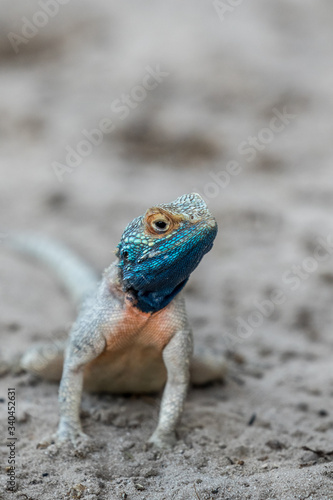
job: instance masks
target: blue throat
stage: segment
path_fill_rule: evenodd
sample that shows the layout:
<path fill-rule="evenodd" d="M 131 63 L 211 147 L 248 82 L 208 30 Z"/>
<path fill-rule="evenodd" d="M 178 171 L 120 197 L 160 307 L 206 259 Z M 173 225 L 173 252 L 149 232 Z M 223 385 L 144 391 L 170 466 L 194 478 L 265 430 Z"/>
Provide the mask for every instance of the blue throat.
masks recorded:
<path fill-rule="evenodd" d="M 194 247 L 177 259 L 177 257 L 167 268 L 163 265 L 167 260 L 168 254 L 160 258 L 157 265 L 150 261 L 153 268 L 140 269 L 138 273 L 135 265 L 133 269 L 122 270 L 122 278 L 124 291 L 130 291 L 135 301 L 133 305 L 143 312 L 152 313 L 162 309 L 168 305 L 171 301 L 184 287 L 187 282 L 190 275 L 200 262 L 203 256 L 212 247 L 213 241 L 204 244 L 204 248 L 200 247 Z"/>
<path fill-rule="evenodd" d="M 156 291 L 138 291 L 130 288 L 130 290 L 137 301 L 134 305 L 141 311 L 147 313 L 153 313 L 158 311 L 162 309 L 168 305 L 173 299 L 183 288 L 188 280 L 188 277 L 172 289 L 170 288 L 166 288 Z"/>

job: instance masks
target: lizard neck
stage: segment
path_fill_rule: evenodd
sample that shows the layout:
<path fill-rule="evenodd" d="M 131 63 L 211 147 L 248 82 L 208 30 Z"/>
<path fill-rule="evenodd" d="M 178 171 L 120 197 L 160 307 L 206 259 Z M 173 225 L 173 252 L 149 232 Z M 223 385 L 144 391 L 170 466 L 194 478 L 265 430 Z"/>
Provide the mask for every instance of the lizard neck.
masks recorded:
<path fill-rule="evenodd" d="M 138 290 L 124 282 L 121 271 L 118 267 L 117 263 L 114 263 L 104 271 L 104 277 L 108 283 L 112 283 L 112 287 L 116 290 L 119 295 L 125 295 L 133 307 L 144 313 L 154 313 L 166 307 L 184 287 L 188 280 L 188 277 L 175 286 L 167 286 L 154 290 Z"/>
<path fill-rule="evenodd" d="M 141 311 L 147 313 L 153 313 L 158 311 L 162 309 L 168 305 L 173 299 L 183 288 L 187 282 L 188 278 L 186 278 L 174 288 L 169 288 L 167 287 L 159 290 L 153 291 L 147 291 L 135 290 L 132 288 L 128 290 L 131 294 L 134 300 L 134 304 L 133 305 Z"/>

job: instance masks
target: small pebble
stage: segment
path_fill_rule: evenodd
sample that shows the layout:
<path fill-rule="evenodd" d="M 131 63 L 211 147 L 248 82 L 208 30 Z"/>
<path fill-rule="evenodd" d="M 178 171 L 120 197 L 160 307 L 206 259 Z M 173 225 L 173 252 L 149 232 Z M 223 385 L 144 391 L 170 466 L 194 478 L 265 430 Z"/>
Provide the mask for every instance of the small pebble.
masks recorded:
<path fill-rule="evenodd" d="M 146 488 L 142 485 L 138 483 L 137 484 L 136 482 L 135 487 L 138 491 L 144 491 L 145 489 Z"/>
<path fill-rule="evenodd" d="M 248 422 L 248 426 L 252 426 L 253 425 L 255 421 L 257 416 L 256 413 L 253 413 Z"/>
<path fill-rule="evenodd" d="M 267 442 L 266 441 L 266 446 L 267 446 L 273 450 L 281 450 L 285 448 L 285 445 L 279 441 L 277 440 L 271 440 Z"/>

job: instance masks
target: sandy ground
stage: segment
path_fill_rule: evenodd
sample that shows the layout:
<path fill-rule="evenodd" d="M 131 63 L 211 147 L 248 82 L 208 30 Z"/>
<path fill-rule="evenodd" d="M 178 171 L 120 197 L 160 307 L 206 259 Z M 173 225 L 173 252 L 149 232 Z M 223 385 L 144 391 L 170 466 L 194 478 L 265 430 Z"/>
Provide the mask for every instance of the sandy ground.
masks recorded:
<path fill-rule="evenodd" d="M 332 350 L 333 255 L 332 118 L 333 96 L 332 44 L 333 5 L 331 0 L 224 1 L 217 10 L 212 2 L 161 0 L 149 3 L 104 1 L 34 2 L 2 0 L 0 7 L 0 113 L 1 168 L 0 203 L 1 239 L 12 229 L 43 233 L 63 241 L 100 271 L 108 264 L 125 225 L 152 204 L 169 201 L 186 192 L 196 191 L 204 195 L 221 228 L 213 249 L 193 275 L 187 287 L 187 305 L 196 341 L 226 353 L 230 370 L 224 384 L 191 390 L 179 430 L 179 442 L 173 451 L 155 452 L 144 445 L 156 425 L 159 397 L 83 396 L 83 428 L 96 441 L 92 454 L 85 456 L 63 449 L 58 455 L 35 446 L 57 426 L 57 387 L 24 375 L 3 375 L 0 381 L 1 499 L 201 499 L 333 499 L 333 397 Z M 8 360 L 37 341 L 62 335 L 76 314 L 61 286 L 47 269 L 2 249 L 0 262 L 1 296 L 1 359 Z M 17 493 L 5 491 L 7 457 L 7 388 L 16 387 L 17 409 Z"/>

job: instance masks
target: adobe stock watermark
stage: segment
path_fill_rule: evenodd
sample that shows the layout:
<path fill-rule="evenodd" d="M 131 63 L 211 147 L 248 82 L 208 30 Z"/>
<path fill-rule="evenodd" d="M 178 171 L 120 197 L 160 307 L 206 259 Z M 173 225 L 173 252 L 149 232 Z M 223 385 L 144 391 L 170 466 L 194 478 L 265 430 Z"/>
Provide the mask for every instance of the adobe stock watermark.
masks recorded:
<path fill-rule="evenodd" d="M 68 4 L 70 0 L 40 0 L 38 3 L 41 9 L 34 13 L 31 19 L 24 17 L 21 18 L 22 24 L 20 34 L 8 32 L 7 37 L 15 53 L 18 55 L 21 45 L 27 45 L 31 39 L 37 35 L 41 29 L 48 25 L 49 21 L 57 15 L 60 9 L 60 6 Z"/>
<path fill-rule="evenodd" d="M 239 316 L 236 319 L 237 325 L 236 334 L 231 334 L 227 332 L 225 340 L 228 344 L 233 347 L 237 344 L 242 343 L 251 336 L 256 329 L 262 326 L 265 320 L 272 316 L 275 311 L 277 306 L 284 304 L 288 298 L 288 290 L 291 292 L 296 292 L 304 281 L 309 279 L 318 269 L 321 263 L 326 262 L 333 257 L 333 237 L 330 233 L 326 238 L 318 237 L 316 241 L 316 246 L 312 255 L 304 258 L 300 264 L 294 265 L 288 270 L 284 272 L 281 279 L 286 288 L 282 289 L 278 288 L 272 291 L 269 297 L 261 301 L 258 300 L 254 301 L 254 310 L 245 317 Z"/>
<path fill-rule="evenodd" d="M 77 167 L 81 165 L 84 159 L 91 155 L 94 149 L 102 144 L 104 137 L 114 131 L 116 126 L 113 120 L 108 117 L 103 117 L 98 123 L 96 127 L 90 130 L 84 129 L 80 132 L 83 137 L 75 146 L 67 145 L 65 148 L 65 156 L 63 162 L 55 161 L 51 163 L 52 168 L 59 182 L 63 182 L 65 175 L 74 172 Z M 148 66 L 145 68 L 146 72 L 140 84 L 133 87 L 128 94 L 123 93 L 119 98 L 113 100 L 110 106 L 111 110 L 114 114 L 118 115 L 120 120 L 125 120 L 129 115 L 131 111 L 135 109 L 146 99 L 149 92 L 157 88 L 158 85 L 162 83 L 165 78 L 169 76 L 169 72 L 162 71 L 159 64 L 155 68 Z"/>
<path fill-rule="evenodd" d="M 244 3 L 244 0 L 213 0 L 213 6 L 218 16 L 221 21 L 224 21 L 226 15 L 232 13 L 236 8 Z"/>
<path fill-rule="evenodd" d="M 66 341 L 54 339 L 49 341 L 49 343 L 46 343 L 39 347 L 32 348 L 25 353 L 22 358 L 21 363 L 22 367 L 28 371 L 34 371 L 37 375 L 41 372 L 48 368 L 50 364 L 54 363 L 54 360 L 60 357 L 66 346 Z M 66 329 L 69 331 L 72 325 Z"/>
<path fill-rule="evenodd" d="M 272 109 L 272 117 L 269 122 L 268 126 L 261 128 L 256 136 L 250 136 L 245 140 L 239 143 L 237 150 L 240 155 L 245 156 L 248 163 L 253 162 L 257 156 L 258 152 L 262 151 L 273 141 L 277 134 L 282 133 L 295 117 L 297 116 L 288 112 L 285 105 L 281 111 L 276 108 Z M 200 189 L 194 186 L 193 191 L 199 193 L 206 201 L 215 198 L 220 195 L 221 191 L 227 188 L 233 179 L 241 174 L 243 169 L 240 163 L 236 159 L 228 162 L 224 168 L 217 171 L 211 171 L 207 174 L 211 179 Z"/>
<path fill-rule="evenodd" d="M 243 170 L 238 161 L 232 160 L 227 163 L 224 169 L 216 171 L 210 171 L 208 174 L 211 180 L 204 185 L 202 189 L 199 189 L 195 187 L 191 191 L 196 192 L 201 195 L 200 196 L 206 200 L 216 198 L 221 192 L 221 190 L 226 189 L 234 177 L 238 176 Z"/>
<path fill-rule="evenodd" d="M 256 136 L 249 136 L 246 140 L 241 142 L 238 147 L 238 151 L 240 155 L 245 155 L 247 163 L 253 162 L 257 156 L 258 151 L 262 151 L 266 148 L 268 144 L 272 143 L 277 134 L 279 134 L 284 131 L 287 126 L 296 118 L 296 115 L 288 112 L 285 105 L 281 111 L 274 107 L 272 110 L 273 116 L 270 121 L 268 126 L 261 128 Z"/>

